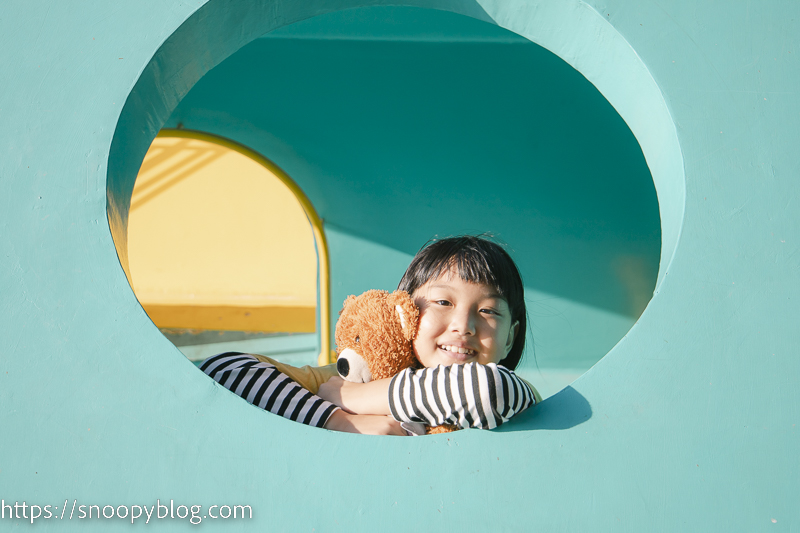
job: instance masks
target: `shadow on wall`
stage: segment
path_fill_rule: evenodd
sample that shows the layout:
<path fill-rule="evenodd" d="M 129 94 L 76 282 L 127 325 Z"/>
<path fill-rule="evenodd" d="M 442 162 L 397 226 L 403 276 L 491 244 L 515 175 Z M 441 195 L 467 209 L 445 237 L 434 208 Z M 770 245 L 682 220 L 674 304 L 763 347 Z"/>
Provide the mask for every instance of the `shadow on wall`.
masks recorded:
<path fill-rule="evenodd" d="M 450 13 L 408 8 L 366 8 L 323 15 L 278 30 L 245 46 L 201 79 L 177 107 L 167 123 L 233 137 L 272 158 L 298 180 L 326 222 L 354 236 L 412 255 L 429 238 L 471 232 L 493 232 L 511 245 L 528 286 L 552 295 L 636 319 L 652 295 L 660 253 L 660 222 L 654 185 L 639 145 L 621 117 L 589 81 L 553 53 L 504 29 Z M 435 41 L 417 33 L 434 25 L 442 29 Z M 292 151 L 278 155 L 269 139 Z"/>
<path fill-rule="evenodd" d="M 534 430 L 562 430 L 572 428 L 585 422 L 592 417 L 592 409 L 587 399 L 571 386 L 568 386 L 556 394 L 546 399 L 533 408 L 515 417 L 512 422 L 502 426 L 495 431 L 510 432 Z"/>

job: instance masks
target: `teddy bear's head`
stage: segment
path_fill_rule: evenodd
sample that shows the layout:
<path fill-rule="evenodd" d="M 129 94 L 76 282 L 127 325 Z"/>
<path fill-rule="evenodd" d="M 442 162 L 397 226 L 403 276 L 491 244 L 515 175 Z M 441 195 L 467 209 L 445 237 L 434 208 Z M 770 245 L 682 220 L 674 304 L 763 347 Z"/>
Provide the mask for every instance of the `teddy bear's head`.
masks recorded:
<path fill-rule="evenodd" d="M 337 370 L 344 379 L 355 382 L 366 382 L 393 376 L 405 368 L 420 366 L 414 353 L 412 342 L 417 332 L 419 317 L 419 311 L 409 294 L 404 291 L 396 291 L 390 294 L 386 291 L 370 290 L 358 296 L 349 296 L 345 301 L 336 326 L 335 337 L 338 355 Z"/>

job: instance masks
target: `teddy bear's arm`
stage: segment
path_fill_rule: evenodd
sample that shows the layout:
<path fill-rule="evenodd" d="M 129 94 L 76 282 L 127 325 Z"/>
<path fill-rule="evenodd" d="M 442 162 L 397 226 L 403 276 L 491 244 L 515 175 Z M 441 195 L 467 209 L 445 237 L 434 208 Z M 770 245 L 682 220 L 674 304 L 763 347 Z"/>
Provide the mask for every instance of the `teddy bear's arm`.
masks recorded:
<path fill-rule="evenodd" d="M 456 365 L 404 370 L 392 379 L 389 392 L 390 409 L 394 418 L 402 422 L 418 422 L 432 426 L 452 424 L 462 428 L 473 428 L 491 429 L 500 425 L 516 414 L 535 404 L 536 396 L 531 386 L 510 370 L 494 364 L 485 365 L 471 363 L 464 365 Z"/>

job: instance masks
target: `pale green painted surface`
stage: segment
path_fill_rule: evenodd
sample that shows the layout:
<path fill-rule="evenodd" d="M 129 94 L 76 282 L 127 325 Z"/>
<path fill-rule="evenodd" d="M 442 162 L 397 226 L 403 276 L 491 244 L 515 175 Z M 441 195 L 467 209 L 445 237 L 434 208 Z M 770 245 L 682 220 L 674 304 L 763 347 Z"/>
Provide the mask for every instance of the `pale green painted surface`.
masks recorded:
<path fill-rule="evenodd" d="M 417 530 L 666 531 L 790 531 L 798 528 L 797 496 L 800 492 L 797 302 L 800 271 L 797 162 L 798 10 L 796 2 L 658 2 L 431 2 L 506 27 L 550 49 L 584 74 L 611 102 L 640 141 L 659 194 L 664 246 L 657 294 L 632 330 L 601 362 L 569 388 L 498 432 L 467 431 L 441 438 L 395 439 L 329 434 L 266 415 L 211 383 L 157 331 L 137 304 L 120 267 L 106 222 L 106 177 L 110 152 L 116 157 L 110 195 L 124 221 L 124 199 L 147 144 L 181 98 L 203 73 L 268 29 L 334 8 L 334 3 L 144 1 L 119 4 L 75 0 L 68 3 L 7 1 L 0 17 L 1 120 L 0 194 L 0 300 L 4 318 L 0 336 L 0 486 L 3 498 L 61 506 L 65 498 L 99 504 L 153 504 L 157 498 L 190 504 L 251 504 L 256 519 L 222 524 L 232 528 L 287 531 Z M 122 116 L 122 145 L 110 147 L 123 106 L 141 74 L 157 83 L 134 94 L 150 110 L 135 123 Z M 35 527 L 76 529 L 87 524 L 49 520 Z M 180 25 L 150 70 L 147 63 Z M 128 528 L 125 522 L 94 526 Z"/>
<path fill-rule="evenodd" d="M 204 76 L 178 105 L 165 125 L 211 132 L 235 139 L 264 154 L 290 173 L 309 196 L 325 223 L 331 246 L 333 329 L 338 308 L 346 296 L 372 288 L 393 290 L 415 251 L 431 237 L 488 231 L 508 243 L 526 283 L 531 318 L 524 367 L 535 376 L 542 369 L 581 373 L 593 365 L 630 329 L 652 296 L 657 274 L 661 240 L 658 204 L 652 178 L 636 139 L 614 109 L 587 80 L 556 55 L 503 28 L 453 13 L 416 8 L 373 7 L 329 13 L 275 30 L 245 46 Z"/>

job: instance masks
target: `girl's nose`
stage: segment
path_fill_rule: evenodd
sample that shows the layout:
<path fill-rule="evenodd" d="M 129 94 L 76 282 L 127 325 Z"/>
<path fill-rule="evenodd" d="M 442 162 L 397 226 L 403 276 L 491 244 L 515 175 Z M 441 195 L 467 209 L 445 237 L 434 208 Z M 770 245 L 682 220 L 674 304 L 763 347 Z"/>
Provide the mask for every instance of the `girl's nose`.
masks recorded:
<path fill-rule="evenodd" d="M 475 319 L 474 314 L 470 311 L 460 311 L 456 310 L 453 314 L 451 324 L 451 330 L 462 335 L 475 335 Z"/>

